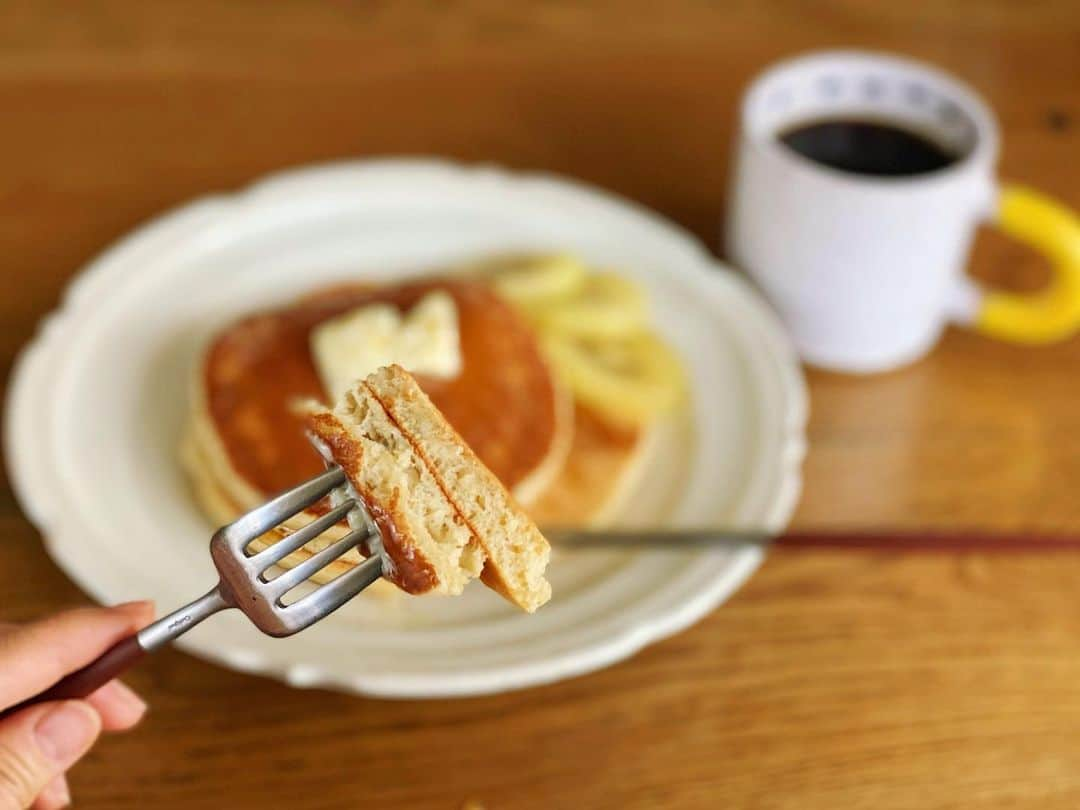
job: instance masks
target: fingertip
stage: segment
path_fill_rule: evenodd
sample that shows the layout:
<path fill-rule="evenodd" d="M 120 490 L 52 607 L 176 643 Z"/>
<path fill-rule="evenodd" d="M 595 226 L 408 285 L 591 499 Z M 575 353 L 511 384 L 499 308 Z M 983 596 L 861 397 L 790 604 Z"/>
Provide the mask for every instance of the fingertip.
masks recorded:
<path fill-rule="evenodd" d="M 151 600 L 139 600 L 122 603 L 114 606 L 110 609 L 126 614 L 135 622 L 139 628 L 149 623 L 153 618 L 155 614 L 155 603 Z"/>
<path fill-rule="evenodd" d="M 101 717 L 103 729 L 107 731 L 123 731 L 132 728 L 142 719 L 148 708 L 146 702 L 132 689 L 118 680 L 114 680 L 95 691 L 87 700 L 91 704 Z"/>
<path fill-rule="evenodd" d="M 72 801 L 69 787 L 65 776 L 61 774 L 53 779 L 39 795 L 32 806 L 33 810 L 59 810 L 70 806 Z"/>

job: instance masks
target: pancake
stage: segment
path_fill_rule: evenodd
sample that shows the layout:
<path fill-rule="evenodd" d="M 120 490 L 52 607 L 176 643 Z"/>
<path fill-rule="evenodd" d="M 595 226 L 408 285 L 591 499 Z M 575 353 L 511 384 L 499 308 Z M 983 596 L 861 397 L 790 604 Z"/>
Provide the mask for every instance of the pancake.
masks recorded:
<path fill-rule="evenodd" d="M 460 593 L 471 579 L 481 577 L 484 583 L 524 610 L 532 612 L 550 598 L 551 588 L 543 576 L 550 554 L 548 543 L 498 479 L 483 465 L 408 373 L 397 365 L 379 369 L 353 386 L 332 410 L 316 404 L 305 409 L 308 432 L 325 459 L 340 466 L 380 530 L 387 562 L 382 575 L 409 593 Z"/>
<path fill-rule="evenodd" d="M 484 284 L 462 280 L 438 279 L 377 288 L 345 286 L 323 291 L 280 310 L 250 316 L 225 329 L 209 346 L 196 385 L 191 433 L 220 486 L 245 510 L 323 470 L 322 462 L 305 439 L 301 417 L 292 410 L 297 399 L 326 399 L 308 346 L 313 327 L 354 308 L 373 303 L 388 303 L 403 309 L 412 307 L 426 294 L 437 289 L 448 291 L 458 308 L 463 364 L 462 374 L 450 380 L 418 377 L 419 384 L 486 466 L 525 503 L 543 491 L 562 467 L 573 428 L 568 396 L 551 375 L 530 328 Z"/>
<path fill-rule="evenodd" d="M 654 430 L 614 427 L 581 405 L 575 408 L 573 441 L 563 470 L 536 502 L 528 508 L 529 514 L 539 525 L 552 528 L 582 526 L 598 528 L 618 521 L 619 511 L 643 472 L 653 443 Z M 184 462 L 191 475 L 195 493 L 205 513 L 217 524 L 229 523 L 246 510 L 233 501 L 213 477 L 212 469 L 189 434 L 183 445 Z M 316 540 L 286 557 L 281 564 L 285 568 L 292 567 L 346 534 L 348 529 L 343 525 L 330 529 Z M 361 553 L 352 549 L 312 579 L 321 583 L 335 577 L 362 561 Z M 294 526 L 271 532 L 253 543 L 254 550 L 260 550 L 286 536 L 309 519 L 303 518 Z M 364 593 L 389 598 L 398 591 L 389 583 L 380 579 Z"/>
<path fill-rule="evenodd" d="M 618 513 L 628 494 L 640 479 L 649 455 L 654 433 L 651 427 L 625 427 L 612 425 L 579 403 L 575 408 L 573 437 L 568 456 L 561 472 L 538 500 L 528 508 L 531 515 L 542 527 L 603 527 L 617 521 Z"/>
<path fill-rule="evenodd" d="M 232 522 L 251 508 L 241 506 L 213 475 L 214 466 L 189 431 L 181 442 L 180 458 L 187 472 L 196 498 L 204 514 L 217 526 Z M 278 564 L 281 568 L 292 568 L 348 533 L 347 524 L 343 523 L 329 529 L 314 540 L 289 555 Z M 349 570 L 364 559 L 354 547 L 310 578 L 317 583 L 324 583 Z M 307 522 L 310 518 L 300 518 L 294 526 L 272 530 L 250 543 L 251 552 L 261 551 L 282 539 Z M 366 589 L 364 593 L 389 595 L 397 590 L 389 582 L 378 580 Z"/>
<path fill-rule="evenodd" d="M 325 397 L 308 345 L 310 331 L 321 322 L 368 303 L 387 302 L 406 309 L 435 289 L 448 290 L 458 307 L 464 370 L 459 378 L 447 381 L 417 377 L 419 383 L 480 458 L 512 492 L 539 524 L 551 526 L 601 526 L 609 523 L 642 469 L 651 433 L 648 427 L 618 428 L 574 401 L 542 360 L 532 329 L 482 281 L 440 278 L 378 288 L 347 285 L 321 290 L 281 309 L 245 317 L 215 336 L 192 380 L 192 408 L 181 457 L 202 510 L 217 524 L 230 522 L 278 492 L 322 471 L 323 463 L 304 437 L 303 416 L 294 410 L 297 399 Z M 349 532 L 344 522 L 281 561 L 289 569 Z M 254 542 L 253 549 L 264 548 L 301 527 L 325 510 L 325 501 Z M 321 583 L 350 569 L 363 559 L 354 548 L 313 579 Z M 399 592 L 382 579 L 367 592 L 386 595 Z"/>

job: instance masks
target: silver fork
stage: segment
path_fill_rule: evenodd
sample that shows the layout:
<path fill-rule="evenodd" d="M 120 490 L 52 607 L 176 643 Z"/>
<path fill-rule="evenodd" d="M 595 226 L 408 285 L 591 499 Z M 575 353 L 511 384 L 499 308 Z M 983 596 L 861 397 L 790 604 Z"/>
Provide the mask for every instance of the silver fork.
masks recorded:
<path fill-rule="evenodd" d="M 167 644 L 217 612 L 230 608 L 240 609 L 260 631 L 275 637 L 289 636 L 328 616 L 382 575 L 382 540 L 364 505 L 344 491 L 346 477 L 339 467 L 331 467 L 324 473 L 276 497 L 215 532 L 210 543 L 211 556 L 219 576 L 219 584 L 204 595 L 115 644 L 91 663 L 63 678 L 47 690 L 0 713 L 0 719 L 29 705 L 47 701 L 85 697 L 140 660 L 145 654 Z M 286 605 L 284 596 L 352 548 L 365 544 L 371 556 L 356 568 Z M 249 556 L 245 550 L 253 540 L 330 494 L 333 510 L 267 548 Z M 268 569 L 347 517 L 353 531 L 294 567 L 268 579 Z"/>

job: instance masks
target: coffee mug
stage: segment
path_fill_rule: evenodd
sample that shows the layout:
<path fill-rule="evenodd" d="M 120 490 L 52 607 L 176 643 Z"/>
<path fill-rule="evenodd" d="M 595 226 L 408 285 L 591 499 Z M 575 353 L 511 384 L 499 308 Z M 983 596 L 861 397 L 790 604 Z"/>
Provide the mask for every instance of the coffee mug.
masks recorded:
<path fill-rule="evenodd" d="M 779 64 L 755 80 L 743 97 L 727 232 L 728 256 L 754 279 L 784 319 L 801 356 L 813 365 L 850 372 L 877 372 L 912 362 L 930 349 L 948 322 L 959 323 L 1000 339 L 1035 344 L 1066 338 L 1080 327 L 1080 223 L 1067 208 L 1030 189 L 996 182 L 999 129 L 985 103 L 964 84 L 932 68 L 908 60 L 870 53 L 844 51 L 813 54 Z M 1044 290 L 1030 295 L 982 289 L 963 273 L 976 227 L 986 221 L 1047 255 L 1053 265 L 1053 279 Z"/>

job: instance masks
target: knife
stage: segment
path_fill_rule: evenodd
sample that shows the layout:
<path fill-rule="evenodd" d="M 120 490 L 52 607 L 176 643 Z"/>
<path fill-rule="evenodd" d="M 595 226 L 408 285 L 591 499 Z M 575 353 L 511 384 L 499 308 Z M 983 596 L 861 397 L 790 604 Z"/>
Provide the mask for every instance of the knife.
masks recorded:
<path fill-rule="evenodd" d="M 595 549 L 642 548 L 656 550 L 686 550 L 762 548 L 776 546 L 783 549 L 893 551 L 951 553 L 976 552 L 1039 552 L 1080 551 L 1080 536 L 1018 531 L 1007 533 L 969 529 L 885 530 L 864 529 L 852 530 L 799 530 L 777 533 L 756 529 L 721 528 L 581 529 L 556 527 L 543 530 L 554 547 L 570 549 Z"/>

